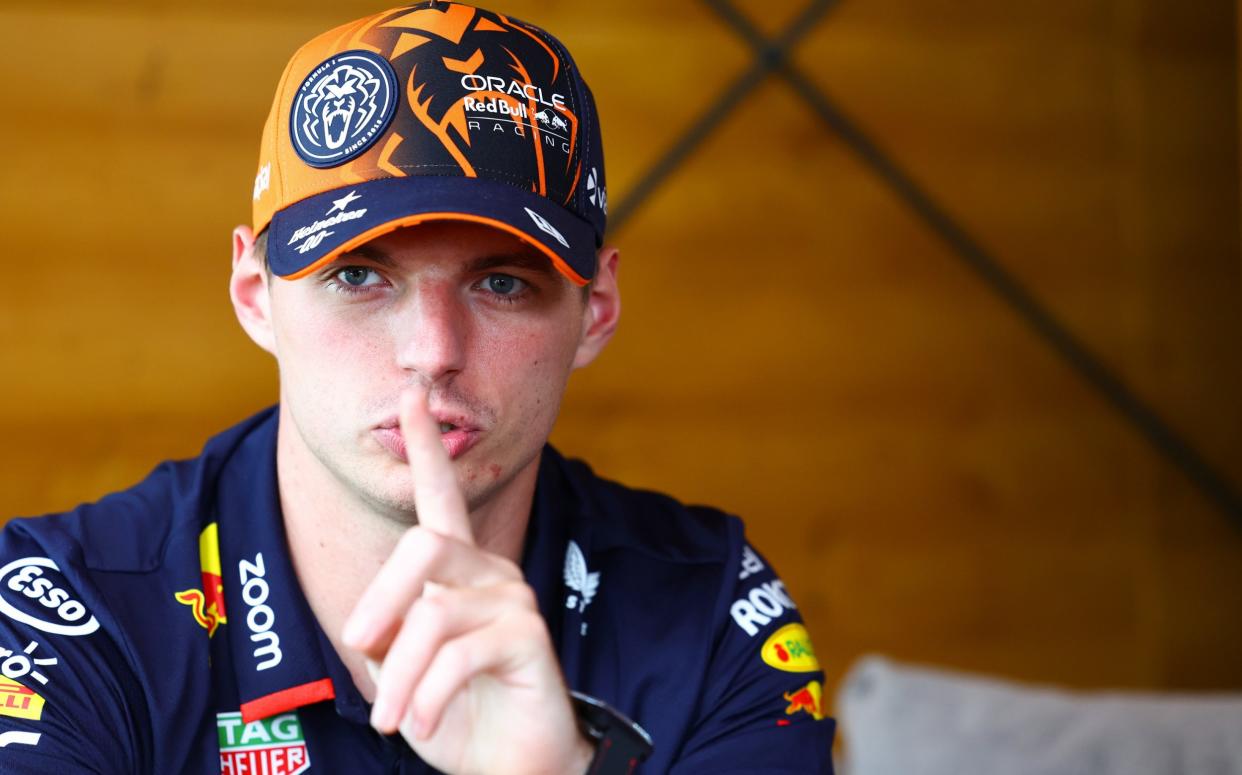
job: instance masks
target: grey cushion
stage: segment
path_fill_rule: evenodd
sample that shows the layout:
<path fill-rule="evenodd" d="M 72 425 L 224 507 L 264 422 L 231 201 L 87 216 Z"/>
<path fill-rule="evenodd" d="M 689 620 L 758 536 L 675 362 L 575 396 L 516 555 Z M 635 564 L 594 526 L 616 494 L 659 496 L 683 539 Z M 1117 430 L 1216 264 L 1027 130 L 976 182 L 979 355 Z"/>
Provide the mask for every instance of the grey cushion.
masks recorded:
<path fill-rule="evenodd" d="M 1170 695 L 1111 692 L 1081 693 L 900 664 L 875 656 L 862 658 L 851 670 L 838 694 L 837 711 L 845 744 L 844 775 L 1235 775 L 1242 775 L 1242 695 Z"/>

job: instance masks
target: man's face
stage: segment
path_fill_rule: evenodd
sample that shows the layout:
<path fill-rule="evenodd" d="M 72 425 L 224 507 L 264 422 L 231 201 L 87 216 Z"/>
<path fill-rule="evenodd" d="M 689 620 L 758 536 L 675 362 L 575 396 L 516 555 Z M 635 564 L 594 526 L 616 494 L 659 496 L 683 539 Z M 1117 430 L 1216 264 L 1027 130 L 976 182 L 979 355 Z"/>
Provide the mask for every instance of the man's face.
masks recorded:
<path fill-rule="evenodd" d="M 590 323 L 582 292 L 557 273 L 545 257 L 504 232 L 469 223 L 433 222 L 389 233 L 344 256 L 319 272 L 298 280 L 270 279 L 270 319 L 281 384 L 282 422 L 291 422 L 289 443 L 302 446 L 321 467 L 355 497 L 402 520 L 413 510 L 412 487 L 397 422 L 399 394 L 409 385 L 429 386 L 429 406 L 438 420 L 469 506 L 476 509 L 523 471 L 534 465 L 558 413 L 561 397 Z"/>

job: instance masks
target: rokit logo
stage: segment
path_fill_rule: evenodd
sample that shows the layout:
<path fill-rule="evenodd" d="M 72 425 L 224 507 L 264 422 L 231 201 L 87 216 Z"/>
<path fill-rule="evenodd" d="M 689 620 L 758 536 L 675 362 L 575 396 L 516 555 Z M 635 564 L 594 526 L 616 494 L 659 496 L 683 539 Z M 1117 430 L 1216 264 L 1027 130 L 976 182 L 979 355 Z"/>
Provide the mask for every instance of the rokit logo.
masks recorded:
<path fill-rule="evenodd" d="M 255 556 L 254 561 L 243 560 L 239 561 L 239 570 L 243 600 L 249 608 L 246 619 L 251 641 L 258 644 L 253 653 L 255 660 L 262 659 L 256 667 L 259 672 L 279 665 L 283 656 L 280 646 L 280 636 L 273 630 L 275 615 L 271 607 L 266 604 L 270 590 L 265 578 L 265 569 L 263 557 L 260 553 Z"/>
<path fill-rule="evenodd" d="M 19 621 L 44 632 L 70 636 L 90 635 L 99 628 L 99 621 L 87 612 L 86 607 L 71 594 L 55 562 L 45 557 L 28 557 L 11 562 L 0 569 L 0 611 L 15 621 Z"/>
<path fill-rule="evenodd" d="M 759 633 L 760 628 L 766 626 L 786 612 L 795 610 L 796 606 L 785 590 L 783 583 L 779 579 L 761 584 L 750 590 L 745 597 L 735 601 L 730 608 L 731 615 L 737 625 L 752 637 Z"/>

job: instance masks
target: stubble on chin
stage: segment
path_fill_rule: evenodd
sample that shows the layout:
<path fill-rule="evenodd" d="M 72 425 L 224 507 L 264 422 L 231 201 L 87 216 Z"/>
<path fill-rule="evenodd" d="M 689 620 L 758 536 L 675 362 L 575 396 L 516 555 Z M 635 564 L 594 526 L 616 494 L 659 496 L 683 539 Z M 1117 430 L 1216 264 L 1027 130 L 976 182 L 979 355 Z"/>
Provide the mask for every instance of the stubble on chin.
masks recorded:
<path fill-rule="evenodd" d="M 338 471 L 337 477 L 371 513 L 401 528 L 413 527 L 419 523 L 414 495 L 414 485 L 407 463 L 393 459 L 384 451 L 381 458 L 370 463 L 362 462 L 359 470 L 353 476 Z M 486 464 L 463 461 L 453 465 L 458 474 L 458 483 L 465 497 L 468 510 L 472 513 L 490 501 L 497 491 L 505 485 L 510 477 L 498 464 L 489 468 Z"/>

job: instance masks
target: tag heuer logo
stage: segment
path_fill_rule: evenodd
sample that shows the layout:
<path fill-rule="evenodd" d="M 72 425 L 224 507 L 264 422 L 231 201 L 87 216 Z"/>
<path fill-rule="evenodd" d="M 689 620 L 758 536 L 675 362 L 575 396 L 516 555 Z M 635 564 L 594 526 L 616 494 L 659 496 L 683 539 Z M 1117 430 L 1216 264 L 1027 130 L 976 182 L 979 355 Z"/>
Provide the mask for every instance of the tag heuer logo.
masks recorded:
<path fill-rule="evenodd" d="M 217 713 L 217 723 L 222 775 L 295 775 L 309 769 L 311 763 L 296 711 L 244 724 L 240 712 Z"/>

